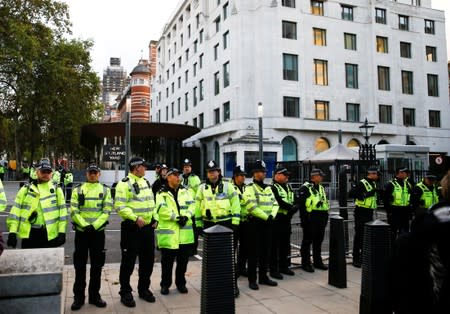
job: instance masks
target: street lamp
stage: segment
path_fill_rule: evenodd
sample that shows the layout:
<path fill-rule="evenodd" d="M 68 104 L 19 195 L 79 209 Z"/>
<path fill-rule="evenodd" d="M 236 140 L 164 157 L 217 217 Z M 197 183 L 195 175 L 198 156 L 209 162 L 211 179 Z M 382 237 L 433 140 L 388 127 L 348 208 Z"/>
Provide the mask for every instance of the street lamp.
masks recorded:
<path fill-rule="evenodd" d="M 130 119 L 131 113 L 131 98 L 127 96 L 126 102 L 125 123 L 125 145 L 126 143 L 125 150 L 125 176 L 127 176 L 129 171 L 128 161 L 129 161 L 131 153 L 131 141 L 130 143 L 131 137 L 131 123 Z"/>
<path fill-rule="evenodd" d="M 367 118 L 366 118 L 363 124 L 359 126 L 360 131 L 365 140 L 365 144 L 360 144 L 359 153 L 360 160 L 375 160 L 376 156 L 375 143 L 374 145 L 370 144 L 369 145 L 369 140 L 373 132 L 375 126 L 373 125 L 369 125 Z"/>
<path fill-rule="evenodd" d="M 263 124 L 262 120 L 263 116 L 263 106 L 261 102 L 259 102 L 258 105 L 258 120 L 259 126 L 258 124 L 259 134 L 259 160 L 263 161 Z"/>

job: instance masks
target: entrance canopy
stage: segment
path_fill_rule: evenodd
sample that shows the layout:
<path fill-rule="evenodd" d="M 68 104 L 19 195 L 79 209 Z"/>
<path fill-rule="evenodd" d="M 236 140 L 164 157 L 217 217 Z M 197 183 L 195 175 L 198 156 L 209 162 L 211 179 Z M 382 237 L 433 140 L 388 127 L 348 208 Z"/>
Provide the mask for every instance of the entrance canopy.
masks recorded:
<path fill-rule="evenodd" d="M 330 162 L 338 160 L 358 160 L 359 156 L 358 152 L 348 148 L 340 143 L 331 148 L 316 155 L 308 158 L 303 161 L 320 162 Z"/>

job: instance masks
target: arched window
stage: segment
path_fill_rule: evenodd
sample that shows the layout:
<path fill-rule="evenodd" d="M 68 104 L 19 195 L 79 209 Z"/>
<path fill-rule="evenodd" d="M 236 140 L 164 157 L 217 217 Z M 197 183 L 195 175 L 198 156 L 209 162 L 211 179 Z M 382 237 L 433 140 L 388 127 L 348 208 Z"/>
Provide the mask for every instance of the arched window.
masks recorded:
<path fill-rule="evenodd" d="M 283 148 L 282 155 L 283 161 L 296 161 L 297 159 L 297 144 L 296 140 L 292 137 L 290 136 L 286 136 L 282 141 L 282 150 Z"/>
<path fill-rule="evenodd" d="M 322 137 L 321 137 L 317 139 L 315 143 L 315 150 L 316 154 L 324 151 L 330 148 L 330 144 L 328 140 L 326 138 Z"/>
<path fill-rule="evenodd" d="M 218 141 L 214 142 L 214 159 L 219 166 L 220 164 L 220 147 L 218 142 L 216 142 Z"/>
<path fill-rule="evenodd" d="M 384 140 L 381 140 L 377 143 L 380 145 L 385 144 L 389 144 L 389 142 L 388 141 L 383 139 Z"/>
<path fill-rule="evenodd" d="M 352 147 L 359 147 L 360 143 L 357 139 L 352 139 L 347 143 L 347 147 L 351 148 Z"/>

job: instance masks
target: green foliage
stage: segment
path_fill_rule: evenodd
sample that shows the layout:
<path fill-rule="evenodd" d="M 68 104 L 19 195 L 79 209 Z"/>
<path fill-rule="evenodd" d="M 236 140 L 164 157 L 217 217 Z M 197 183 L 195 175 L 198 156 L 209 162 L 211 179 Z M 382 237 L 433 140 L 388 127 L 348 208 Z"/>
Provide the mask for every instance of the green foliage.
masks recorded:
<path fill-rule="evenodd" d="M 79 142 L 81 125 L 92 122 L 94 112 L 98 110 L 99 80 L 90 67 L 90 50 L 94 44 L 90 41 L 74 40 L 66 39 L 70 33 L 70 21 L 66 4 L 50 0 L 2 0 L 0 6 L 0 145 L 19 159 L 24 151 L 32 158 L 40 158 L 36 152 L 54 153 L 56 157 L 68 154 L 73 155 L 82 150 Z"/>

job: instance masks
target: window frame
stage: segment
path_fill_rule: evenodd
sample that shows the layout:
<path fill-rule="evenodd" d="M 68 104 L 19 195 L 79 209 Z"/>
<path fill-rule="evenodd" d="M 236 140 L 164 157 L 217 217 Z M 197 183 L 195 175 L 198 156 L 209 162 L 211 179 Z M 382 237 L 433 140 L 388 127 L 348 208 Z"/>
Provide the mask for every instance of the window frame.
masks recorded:
<path fill-rule="evenodd" d="M 283 80 L 296 81 L 298 81 L 298 55 L 292 54 L 283 53 Z M 292 69 L 287 68 L 288 61 L 291 61 L 288 63 L 292 63 Z M 290 60 L 286 59 L 290 58 Z"/>
<path fill-rule="evenodd" d="M 283 115 L 284 117 L 288 117 L 299 118 L 300 116 L 300 99 L 299 97 L 287 96 L 283 96 Z"/>
<path fill-rule="evenodd" d="M 282 38 L 286 39 L 297 40 L 297 23 L 295 22 L 284 20 L 282 20 Z M 291 30 L 289 30 L 288 26 L 289 26 L 293 27 L 293 31 Z"/>
<path fill-rule="evenodd" d="M 315 118 L 316 120 L 327 121 L 329 120 L 329 101 L 317 100 L 315 100 Z M 323 119 L 319 116 L 323 111 Z M 323 106 L 323 110 L 318 108 L 318 107 Z"/>
<path fill-rule="evenodd" d="M 392 105 L 379 104 L 379 123 L 388 124 L 392 124 Z"/>
<path fill-rule="evenodd" d="M 327 46 L 327 34 L 326 29 L 319 28 L 313 27 L 313 44 L 317 46 Z"/>
<path fill-rule="evenodd" d="M 327 60 L 319 59 L 314 59 L 314 84 L 317 85 L 324 86 L 328 86 L 328 62 Z"/>

